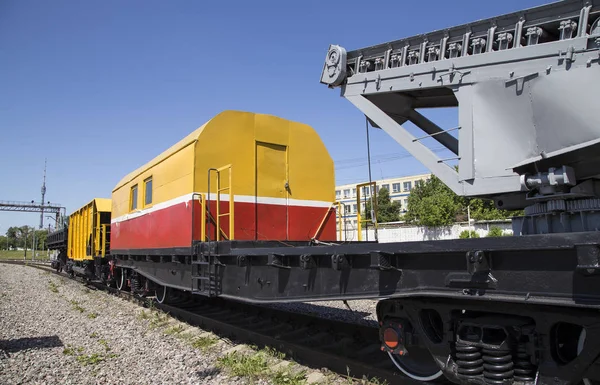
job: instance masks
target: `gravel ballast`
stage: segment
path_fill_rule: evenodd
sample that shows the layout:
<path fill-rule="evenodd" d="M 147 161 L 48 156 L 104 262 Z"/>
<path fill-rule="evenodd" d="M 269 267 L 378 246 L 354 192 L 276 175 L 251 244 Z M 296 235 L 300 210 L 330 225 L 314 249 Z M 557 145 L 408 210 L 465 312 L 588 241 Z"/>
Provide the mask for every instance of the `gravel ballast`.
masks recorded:
<path fill-rule="evenodd" d="M 268 384 L 286 383 L 295 384 L 307 384 L 306 379 L 317 378 L 324 384 L 351 383 L 346 379 L 329 373 L 325 375 L 318 371 L 275 358 L 272 352 L 256 351 L 177 321 L 163 313 L 143 308 L 124 299 L 91 289 L 79 282 L 55 274 L 30 267 L 0 263 L 0 384 Z M 319 302 L 317 308 L 310 304 L 298 304 L 293 307 L 303 313 L 326 309 L 327 303 Z M 230 359 L 224 365 L 222 359 L 234 350 L 236 354 L 253 356 L 253 361 Z M 335 308 L 324 312 L 326 317 L 336 318 Z M 354 312 L 354 317 L 371 318 L 364 313 Z M 258 365 L 263 368 L 259 375 L 251 374 Z M 295 382 L 285 381 L 287 377 L 304 380 Z M 345 306 L 338 301 L 330 304 L 336 307 Z"/>

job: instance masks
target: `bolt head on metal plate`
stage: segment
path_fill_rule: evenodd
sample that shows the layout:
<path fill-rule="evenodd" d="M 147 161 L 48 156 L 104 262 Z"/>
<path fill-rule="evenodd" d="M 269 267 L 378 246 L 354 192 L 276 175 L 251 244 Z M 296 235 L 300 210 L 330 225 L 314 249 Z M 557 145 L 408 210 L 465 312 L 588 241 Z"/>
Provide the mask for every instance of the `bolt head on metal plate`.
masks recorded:
<path fill-rule="evenodd" d="M 330 45 L 326 58 L 321 77 L 321 83 L 323 83 L 333 87 L 338 86 L 346 79 L 346 50 L 338 45 Z"/>

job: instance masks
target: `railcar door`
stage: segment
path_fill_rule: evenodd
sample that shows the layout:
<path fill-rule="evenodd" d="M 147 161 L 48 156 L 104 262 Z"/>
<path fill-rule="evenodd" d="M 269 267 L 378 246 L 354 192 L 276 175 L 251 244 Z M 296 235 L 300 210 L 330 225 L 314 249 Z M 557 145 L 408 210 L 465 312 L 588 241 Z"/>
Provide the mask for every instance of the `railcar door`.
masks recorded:
<path fill-rule="evenodd" d="M 288 240 L 288 194 L 289 190 L 288 173 L 288 146 L 256 141 L 256 192 L 255 197 L 256 219 L 256 240 Z"/>

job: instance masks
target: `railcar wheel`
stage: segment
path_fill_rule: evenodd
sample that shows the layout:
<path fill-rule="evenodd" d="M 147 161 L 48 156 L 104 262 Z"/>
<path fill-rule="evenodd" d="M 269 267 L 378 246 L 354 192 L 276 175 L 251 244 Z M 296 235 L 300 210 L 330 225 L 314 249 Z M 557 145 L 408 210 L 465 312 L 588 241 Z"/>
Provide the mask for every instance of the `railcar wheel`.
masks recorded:
<path fill-rule="evenodd" d="M 426 338 L 438 342 L 442 342 L 443 325 L 440 318 L 436 316 L 438 312 L 427 311 L 423 311 L 420 316 L 424 331 L 424 335 L 420 335 L 414 328 L 409 320 L 405 318 L 392 318 L 385 321 L 382 325 L 380 331 L 380 337 L 393 364 L 404 374 L 412 379 L 423 382 L 433 381 L 443 376 L 442 371 L 427 348 L 417 342 L 422 338 Z"/>
<path fill-rule="evenodd" d="M 406 355 L 402 356 L 388 352 L 389 357 L 397 368 L 407 376 L 418 381 L 423 381 L 423 382 L 436 380 L 444 374 L 442 372 L 432 358 L 429 352 L 425 349 L 412 349 Z"/>
<path fill-rule="evenodd" d="M 128 285 L 127 284 L 126 274 L 125 274 L 124 270 L 119 268 L 118 271 L 116 279 L 116 285 L 118 290 L 120 291 L 124 291 L 126 290 Z"/>
<path fill-rule="evenodd" d="M 155 295 L 156 301 L 161 304 L 169 303 L 173 298 L 172 290 L 169 287 L 156 284 Z"/>

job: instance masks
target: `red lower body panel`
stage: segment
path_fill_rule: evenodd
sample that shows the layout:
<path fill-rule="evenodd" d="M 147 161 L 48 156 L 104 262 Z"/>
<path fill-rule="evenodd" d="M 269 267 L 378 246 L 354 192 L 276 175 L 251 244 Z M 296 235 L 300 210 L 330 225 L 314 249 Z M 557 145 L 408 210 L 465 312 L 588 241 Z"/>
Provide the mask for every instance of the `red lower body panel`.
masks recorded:
<path fill-rule="evenodd" d="M 336 224 L 335 211 L 324 207 L 286 206 L 282 205 L 236 202 L 234 209 L 234 240 L 262 240 L 307 241 L 314 237 L 323 241 L 336 241 Z M 191 247 L 192 241 L 201 239 L 201 207 L 199 201 L 188 201 L 157 210 L 145 212 L 136 217 L 112 223 L 111 228 L 111 250 L 151 249 L 162 248 Z M 222 216 L 220 227 L 225 235 L 229 237 L 229 216 Z M 211 240 L 216 239 L 214 222 L 207 226 L 207 233 Z M 229 202 L 221 202 L 221 214 L 229 213 Z M 211 216 L 216 217 L 216 202 L 212 201 L 210 207 Z M 318 234 L 319 226 L 326 215 L 325 220 Z"/>

